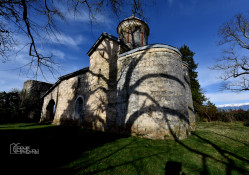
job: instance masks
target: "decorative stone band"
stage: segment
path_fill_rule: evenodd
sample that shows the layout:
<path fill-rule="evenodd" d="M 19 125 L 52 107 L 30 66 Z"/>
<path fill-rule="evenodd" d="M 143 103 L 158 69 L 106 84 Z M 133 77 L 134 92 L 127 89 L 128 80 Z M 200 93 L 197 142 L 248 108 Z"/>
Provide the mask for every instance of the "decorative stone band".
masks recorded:
<path fill-rule="evenodd" d="M 119 57 L 122 57 L 136 52 L 152 48 L 163 48 L 170 49 L 176 52 L 180 55 L 182 56 L 182 55 L 178 49 L 174 47 L 168 45 L 162 44 L 150 44 L 152 45 L 148 45 L 136 48 L 132 50 L 126 52 L 119 55 Z"/>

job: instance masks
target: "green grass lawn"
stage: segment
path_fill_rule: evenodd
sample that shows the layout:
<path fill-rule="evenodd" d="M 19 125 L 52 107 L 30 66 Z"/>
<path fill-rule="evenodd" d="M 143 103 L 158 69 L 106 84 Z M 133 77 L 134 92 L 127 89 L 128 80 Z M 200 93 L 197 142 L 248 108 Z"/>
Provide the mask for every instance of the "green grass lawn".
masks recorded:
<path fill-rule="evenodd" d="M 198 123 L 196 131 L 187 139 L 179 141 L 171 140 L 151 140 L 133 137 L 121 137 L 118 135 L 92 131 L 70 127 L 55 126 L 47 124 L 43 125 L 32 123 L 25 123 L 0 125 L 1 151 L 1 157 L 5 164 L 1 163 L 2 167 L 7 169 L 9 174 L 16 172 L 29 174 L 119 174 L 143 174 L 147 175 L 152 174 L 179 174 L 179 172 L 187 174 L 249 174 L 249 127 L 245 127 L 242 123 L 238 122 L 234 123 L 215 123 Z M 30 148 L 39 149 L 39 154 L 21 155 L 16 155 L 10 154 L 10 143 L 19 143 L 24 146 L 30 146 Z"/>

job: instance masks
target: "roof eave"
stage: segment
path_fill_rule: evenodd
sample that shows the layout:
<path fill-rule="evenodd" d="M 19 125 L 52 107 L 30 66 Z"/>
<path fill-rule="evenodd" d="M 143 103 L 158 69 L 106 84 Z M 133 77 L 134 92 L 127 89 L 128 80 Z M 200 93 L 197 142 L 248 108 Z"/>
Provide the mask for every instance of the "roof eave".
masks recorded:
<path fill-rule="evenodd" d="M 95 51 L 98 46 L 102 41 L 103 40 L 106 38 L 108 38 L 112 40 L 118 42 L 116 43 L 120 44 L 128 49 L 128 46 L 124 45 L 126 44 L 118 38 L 105 32 L 103 32 L 97 40 L 90 49 L 87 53 L 88 56 L 90 57 L 93 52 Z"/>
<path fill-rule="evenodd" d="M 59 84 L 61 83 L 59 82 L 63 82 L 62 81 L 78 75 L 82 73 L 84 73 L 88 72 L 89 68 L 87 67 L 82 69 L 81 69 L 77 71 L 73 72 L 69 74 L 67 74 L 58 78 L 58 80 L 45 94 L 40 98 L 43 98 L 47 95 Z"/>

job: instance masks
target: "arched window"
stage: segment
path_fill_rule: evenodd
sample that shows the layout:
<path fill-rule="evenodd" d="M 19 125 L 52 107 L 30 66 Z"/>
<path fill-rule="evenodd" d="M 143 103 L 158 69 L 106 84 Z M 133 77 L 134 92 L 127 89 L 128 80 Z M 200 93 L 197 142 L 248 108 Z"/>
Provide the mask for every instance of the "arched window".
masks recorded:
<path fill-rule="evenodd" d="M 76 101 L 75 104 L 75 110 L 76 116 L 80 119 L 84 118 L 83 117 L 84 111 L 84 102 L 83 97 L 79 96 Z"/>

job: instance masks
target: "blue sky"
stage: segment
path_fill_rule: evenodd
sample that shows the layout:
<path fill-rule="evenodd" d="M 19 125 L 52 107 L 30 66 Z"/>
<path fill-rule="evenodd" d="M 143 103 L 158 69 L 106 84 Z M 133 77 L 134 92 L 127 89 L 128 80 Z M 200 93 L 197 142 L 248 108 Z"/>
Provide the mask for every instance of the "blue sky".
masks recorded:
<path fill-rule="evenodd" d="M 195 54 L 194 58 L 196 63 L 198 63 L 199 81 L 207 96 L 215 105 L 244 103 L 249 102 L 249 92 L 236 93 L 227 91 L 221 91 L 222 80 L 218 79 L 219 72 L 215 71 L 209 69 L 222 54 L 223 48 L 217 45 L 219 39 L 217 32 L 220 26 L 231 19 L 235 15 L 239 13 L 244 13 L 249 15 L 249 0 L 158 0 L 155 5 L 149 4 L 145 7 L 144 15 L 148 18 L 146 21 L 150 28 L 149 44 L 161 43 L 170 45 L 176 47 L 180 47 L 186 44 Z M 55 62 L 59 63 L 58 72 L 53 78 L 47 71 L 45 74 L 48 81 L 52 83 L 56 82 L 58 77 L 85 67 L 89 67 L 89 58 L 86 54 L 91 47 L 103 31 L 111 34 L 117 37 L 116 28 L 119 21 L 107 12 L 97 15 L 97 21 L 91 26 L 88 20 L 86 12 L 82 11 L 80 16 L 74 17 L 71 13 L 66 14 L 66 22 L 59 19 L 56 20 L 60 32 L 57 39 L 52 36 L 39 39 L 39 48 L 44 53 L 53 53 Z M 29 61 L 28 52 L 28 47 L 24 47 L 23 43 L 27 43 L 27 39 L 21 34 L 16 35 L 18 45 L 13 51 L 9 61 L 5 63 L 0 63 L 0 91 L 9 91 L 13 88 L 22 89 L 23 82 L 29 79 L 34 79 L 31 73 L 27 73 L 27 69 L 14 69 L 22 66 Z M 120 19 L 131 16 L 131 11 L 128 10 Z M 38 80 L 45 81 L 42 77 L 38 76 Z M 61 5 L 61 9 L 65 8 Z M 15 54 L 17 50 L 20 52 Z"/>

